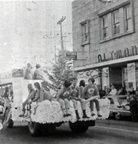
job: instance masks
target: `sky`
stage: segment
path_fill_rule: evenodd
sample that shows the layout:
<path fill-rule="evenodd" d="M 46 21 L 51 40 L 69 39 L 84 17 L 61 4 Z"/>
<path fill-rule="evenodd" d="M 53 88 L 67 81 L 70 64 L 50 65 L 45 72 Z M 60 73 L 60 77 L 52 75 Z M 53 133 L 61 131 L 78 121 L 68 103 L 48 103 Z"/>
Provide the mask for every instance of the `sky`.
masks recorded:
<path fill-rule="evenodd" d="M 57 55 L 60 48 L 60 28 L 57 22 L 63 16 L 67 16 L 63 24 L 64 47 L 69 50 L 72 50 L 72 31 L 71 0 L 44 0 L 40 1 L 32 0 L 34 1 L 28 0 L 29 1 L 18 0 L 16 1 L 12 0 L 0 1 L 0 13 L 1 17 L 0 22 L 0 73 L 8 72 L 15 68 L 21 68 L 25 66 L 29 61 L 34 67 L 37 62 L 43 66 L 50 66 L 54 62 L 55 50 Z"/>

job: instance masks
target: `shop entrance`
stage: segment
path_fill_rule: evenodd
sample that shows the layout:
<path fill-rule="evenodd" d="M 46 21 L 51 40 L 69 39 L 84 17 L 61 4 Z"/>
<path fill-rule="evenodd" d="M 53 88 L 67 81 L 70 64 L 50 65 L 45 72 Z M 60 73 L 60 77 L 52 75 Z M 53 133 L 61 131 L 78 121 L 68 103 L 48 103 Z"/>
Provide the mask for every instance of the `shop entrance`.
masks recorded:
<path fill-rule="evenodd" d="M 125 85 L 126 73 L 123 72 L 126 67 L 127 69 L 127 64 L 121 64 L 119 65 L 110 66 L 109 69 L 109 75 L 110 83 L 112 83 L 115 87 L 118 91 L 121 87 L 125 87 Z"/>

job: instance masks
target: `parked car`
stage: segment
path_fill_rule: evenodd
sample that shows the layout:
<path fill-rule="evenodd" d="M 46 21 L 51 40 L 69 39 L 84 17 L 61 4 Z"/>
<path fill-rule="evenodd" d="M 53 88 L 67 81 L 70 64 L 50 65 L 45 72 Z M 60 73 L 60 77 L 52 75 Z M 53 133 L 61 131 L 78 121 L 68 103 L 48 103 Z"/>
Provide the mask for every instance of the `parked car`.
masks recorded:
<path fill-rule="evenodd" d="M 127 116 L 131 116 L 129 103 L 127 101 L 127 96 L 125 95 L 117 95 L 113 96 L 108 96 L 108 98 L 110 101 L 110 116 L 114 117 L 117 121 L 118 120 L 122 118 L 120 117 Z"/>

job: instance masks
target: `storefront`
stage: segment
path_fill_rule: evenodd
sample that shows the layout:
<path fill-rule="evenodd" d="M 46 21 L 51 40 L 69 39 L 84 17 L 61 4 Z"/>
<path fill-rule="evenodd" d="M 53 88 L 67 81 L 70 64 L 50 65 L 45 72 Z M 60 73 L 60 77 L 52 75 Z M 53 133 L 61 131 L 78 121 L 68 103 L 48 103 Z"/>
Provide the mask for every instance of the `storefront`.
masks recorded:
<path fill-rule="evenodd" d="M 128 48 L 123 51 L 120 50 L 115 53 L 111 52 L 111 57 L 106 58 L 106 56 L 105 54 L 101 55 L 98 55 L 98 63 L 93 64 L 84 66 L 82 67 L 76 67 L 75 70 L 76 71 L 78 72 L 78 76 L 79 80 L 84 79 L 87 83 L 88 78 L 90 77 L 94 77 L 96 81 L 96 83 L 99 87 L 99 88 L 104 90 L 108 88 L 112 82 L 118 91 L 121 87 L 125 87 L 126 90 L 133 87 L 134 89 L 135 90 L 138 85 L 138 51 L 137 47 L 131 47 L 129 50 Z"/>

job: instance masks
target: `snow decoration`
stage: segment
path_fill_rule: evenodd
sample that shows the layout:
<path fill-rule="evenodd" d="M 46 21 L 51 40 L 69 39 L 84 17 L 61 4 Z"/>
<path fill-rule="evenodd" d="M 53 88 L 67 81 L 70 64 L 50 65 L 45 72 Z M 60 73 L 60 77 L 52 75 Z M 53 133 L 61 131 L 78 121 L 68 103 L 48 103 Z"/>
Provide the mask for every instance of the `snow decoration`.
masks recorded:
<path fill-rule="evenodd" d="M 3 106 L 0 105 L 0 114 L 3 113 L 3 108 L 4 110 Z"/>
<path fill-rule="evenodd" d="M 70 101 L 70 112 L 71 116 L 69 117 L 63 117 L 63 113 L 59 102 L 57 101 L 51 101 L 45 100 L 40 103 L 36 104 L 37 103 L 32 103 L 31 108 L 32 106 L 31 119 L 32 121 L 42 123 L 42 124 L 47 123 L 53 123 L 64 122 L 68 121 L 75 122 L 77 121 L 74 106 L 72 101 Z M 81 104 L 78 100 L 78 110 L 80 118 L 80 121 L 93 120 L 94 120 L 98 117 L 97 116 L 96 108 L 94 112 L 95 114 L 96 115 L 92 117 L 91 115 L 91 111 L 89 105 L 91 104 L 87 103 L 86 106 L 86 113 L 89 118 L 85 119 L 82 118 L 83 114 L 81 107 Z M 99 100 L 100 106 L 101 111 L 100 112 L 102 116 L 102 119 L 104 119 L 108 118 L 109 114 L 109 106 L 110 104 L 108 99 L 101 99 Z M 34 112 L 36 108 L 36 112 L 34 114 Z"/>

